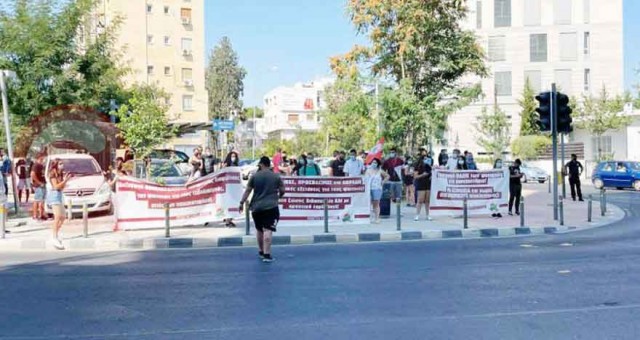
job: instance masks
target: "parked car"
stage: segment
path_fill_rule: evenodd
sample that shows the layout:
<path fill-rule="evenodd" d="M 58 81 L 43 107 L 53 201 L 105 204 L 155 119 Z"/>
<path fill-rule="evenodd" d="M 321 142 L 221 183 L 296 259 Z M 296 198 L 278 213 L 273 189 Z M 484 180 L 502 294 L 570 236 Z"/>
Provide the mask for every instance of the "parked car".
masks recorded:
<path fill-rule="evenodd" d="M 154 182 L 169 186 L 179 186 L 184 185 L 187 183 L 189 176 L 180 169 L 179 165 L 167 159 L 162 160 L 160 159 L 151 159 L 150 180 Z M 136 178 L 143 179 L 147 178 L 143 162 L 140 160 L 135 160 L 134 174 Z"/>
<path fill-rule="evenodd" d="M 248 164 L 240 165 L 241 169 L 242 179 L 244 180 L 248 180 L 250 176 L 254 174 L 257 170 L 259 161 L 255 160 Z"/>
<path fill-rule="evenodd" d="M 332 157 L 322 157 L 317 160 L 317 163 L 320 167 L 322 176 L 329 176 L 331 166 L 331 162 L 335 159 Z"/>
<path fill-rule="evenodd" d="M 257 160 L 249 159 L 240 159 L 238 163 L 240 167 L 247 165 L 249 165 L 255 162 Z"/>
<path fill-rule="evenodd" d="M 190 157 L 185 153 L 181 151 L 166 149 L 156 149 L 151 152 L 150 157 L 152 159 L 168 160 L 171 159 L 177 164 L 182 173 L 189 175 L 192 170 L 191 166 L 189 165 L 189 161 Z"/>
<path fill-rule="evenodd" d="M 520 167 L 523 174 L 522 181 L 526 183 L 530 181 L 536 181 L 540 183 L 545 183 L 549 178 L 549 174 L 544 170 L 537 167 L 532 167 L 522 164 L 524 165 Z"/>
<path fill-rule="evenodd" d="M 49 156 L 46 161 L 45 175 L 48 180 L 50 164 L 54 159 L 59 159 L 63 164 L 65 173 L 69 173 L 74 176 L 68 181 L 63 193 L 65 207 L 73 213 L 82 213 L 83 204 L 87 203 L 88 213 L 103 212 L 112 212 L 111 192 L 111 188 L 105 178 L 99 164 L 90 154 L 61 154 Z M 48 215 L 53 213 L 52 208 L 49 204 L 45 204 L 45 211 Z M 47 191 L 52 190 L 51 184 L 47 180 Z M 71 201 L 72 207 L 68 206 L 68 201 Z"/>
<path fill-rule="evenodd" d="M 630 161 L 606 161 L 604 162 L 600 162 L 594 169 L 592 175 L 592 182 L 597 189 L 606 188 L 619 188 L 617 189 L 631 188 L 640 191 L 640 162 Z"/>

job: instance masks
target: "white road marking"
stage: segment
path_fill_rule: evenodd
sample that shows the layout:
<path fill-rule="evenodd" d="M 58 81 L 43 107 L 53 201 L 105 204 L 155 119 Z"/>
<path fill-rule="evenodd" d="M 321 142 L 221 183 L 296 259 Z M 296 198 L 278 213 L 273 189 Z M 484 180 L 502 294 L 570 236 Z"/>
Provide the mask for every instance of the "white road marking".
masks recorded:
<path fill-rule="evenodd" d="M 572 272 L 569 270 L 560 270 L 556 272 L 559 274 L 568 274 Z"/>

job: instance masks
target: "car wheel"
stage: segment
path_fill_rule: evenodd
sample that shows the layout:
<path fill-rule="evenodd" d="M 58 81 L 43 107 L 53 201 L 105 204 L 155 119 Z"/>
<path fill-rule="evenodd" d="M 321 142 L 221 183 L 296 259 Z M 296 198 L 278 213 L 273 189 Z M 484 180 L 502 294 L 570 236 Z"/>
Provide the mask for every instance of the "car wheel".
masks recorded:
<path fill-rule="evenodd" d="M 633 187 L 635 190 L 640 191 L 640 180 L 638 180 L 633 183 Z"/>
<path fill-rule="evenodd" d="M 595 179 L 594 178 L 593 183 L 596 189 L 602 189 L 604 186 L 604 184 L 602 180 L 600 179 Z"/>
<path fill-rule="evenodd" d="M 617 190 L 624 190 L 624 188 L 622 187 L 616 187 Z"/>

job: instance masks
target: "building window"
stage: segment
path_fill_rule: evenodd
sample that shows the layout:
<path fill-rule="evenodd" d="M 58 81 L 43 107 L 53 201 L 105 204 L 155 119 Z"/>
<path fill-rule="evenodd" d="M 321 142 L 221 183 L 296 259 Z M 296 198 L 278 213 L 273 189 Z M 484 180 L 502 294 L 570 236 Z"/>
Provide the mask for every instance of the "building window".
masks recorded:
<path fill-rule="evenodd" d="M 555 79 L 557 90 L 564 93 L 569 95 L 573 92 L 572 81 L 572 71 L 568 69 L 562 69 L 558 70 L 555 70 Z"/>
<path fill-rule="evenodd" d="M 590 53 L 590 32 L 584 32 L 584 55 L 589 55 Z"/>
<path fill-rule="evenodd" d="M 495 90 L 497 96 L 512 96 L 512 90 L 511 86 L 512 82 L 511 71 L 504 71 L 500 72 L 495 72 Z"/>
<path fill-rule="evenodd" d="M 489 37 L 488 44 L 488 53 L 490 61 L 506 61 L 505 52 L 505 36 L 493 36 Z"/>
<path fill-rule="evenodd" d="M 541 26 L 541 0 L 525 0 L 524 7 L 524 26 Z"/>
<path fill-rule="evenodd" d="M 168 46 L 169 44 L 170 46 L 170 37 L 168 36 L 164 36 L 164 44 Z"/>
<path fill-rule="evenodd" d="M 530 34 L 530 62 L 547 62 L 547 34 Z"/>
<path fill-rule="evenodd" d="M 147 38 L 147 43 L 149 44 L 153 44 L 154 39 L 153 35 L 148 35 Z"/>
<path fill-rule="evenodd" d="M 164 75 L 166 76 L 170 76 L 171 74 L 171 67 L 167 66 L 165 66 L 164 69 Z"/>
<path fill-rule="evenodd" d="M 494 27 L 511 27 L 511 0 L 495 0 L 494 7 Z"/>
<path fill-rule="evenodd" d="M 590 68 L 589 70 L 588 68 L 584 70 L 584 90 L 585 92 L 589 92 L 590 90 L 591 79 L 591 75 Z"/>
<path fill-rule="evenodd" d="M 151 75 L 154 73 L 154 66 L 152 65 L 148 65 L 147 68 L 147 72 L 150 76 Z"/>
<path fill-rule="evenodd" d="M 590 8 L 591 8 L 590 4 L 590 0 L 584 0 L 584 23 L 590 23 Z"/>
<path fill-rule="evenodd" d="M 146 7 L 147 12 L 148 14 L 152 13 L 153 6 L 151 4 L 147 4 Z"/>
<path fill-rule="evenodd" d="M 181 8 L 181 19 L 184 25 L 185 24 L 191 24 L 192 14 L 192 10 L 189 8 Z"/>
<path fill-rule="evenodd" d="M 599 156 L 599 158 L 610 158 L 612 155 L 612 145 L 611 136 L 602 136 L 598 137 L 591 137 L 592 151 L 592 155 L 594 159 Z"/>
<path fill-rule="evenodd" d="M 192 39 L 188 38 L 182 38 L 181 43 L 181 47 L 183 51 L 187 51 L 191 52 L 192 50 Z"/>
<path fill-rule="evenodd" d="M 570 33 L 560 33 L 559 39 L 560 61 L 573 61 L 577 60 L 577 48 L 578 44 L 577 39 L 577 33 L 574 32 Z"/>
<path fill-rule="evenodd" d="M 192 82 L 193 80 L 193 72 L 191 68 L 183 68 L 181 73 L 182 79 L 182 80 L 186 82 L 188 81 Z"/>
<path fill-rule="evenodd" d="M 480 0 L 476 2 L 476 25 L 477 29 L 481 29 L 482 27 L 482 0 L 481 2 Z"/>
<path fill-rule="evenodd" d="M 164 14 L 168 15 L 170 14 L 170 10 L 169 6 L 164 6 Z"/>
<path fill-rule="evenodd" d="M 288 120 L 287 120 L 290 125 L 294 125 L 298 124 L 299 120 L 299 115 L 297 114 L 289 114 L 288 116 Z"/>
<path fill-rule="evenodd" d="M 568 25 L 572 23 L 572 0 L 554 0 L 555 20 L 555 24 L 560 25 Z"/>
<path fill-rule="evenodd" d="M 191 95 L 184 95 L 182 98 L 182 105 L 183 111 L 193 111 L 193 96 Z"/>
<path fill-rule="evenodd" d="M 524 77 L 526 82 L 528 80 L 530 85 L 534 92 L 534 93 L 538 93 L 541 92 L 542 86 L 542 72 L 539 70 L 530 70 L 524 72 Z"/>

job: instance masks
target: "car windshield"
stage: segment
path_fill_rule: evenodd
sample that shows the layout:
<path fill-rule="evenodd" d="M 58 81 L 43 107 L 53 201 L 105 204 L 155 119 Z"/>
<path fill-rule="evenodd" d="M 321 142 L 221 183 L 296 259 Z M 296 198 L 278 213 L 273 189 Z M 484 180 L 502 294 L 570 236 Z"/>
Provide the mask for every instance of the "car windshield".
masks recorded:
<path fill-rule="evenodd" d="M 172 158 L 178 162 L 188 162 L 189 158 L 185 153 L 179 151 L 163 150 L 155 150 L 149 155 L 153 159 L 172 159 Z"/>
<path fill-rule="evenodd" d="M 64 172 L 73 174 L 78 175 L 101 175 L 101 170 L 96 161 L 92 159 L 61 159 L 64 167 Z"/>
<path fill-rule="evenodd" d="M 635 171 L 639 171 L 640 169 L 640 162 L 630 162 L 628 163 L 630 168 L 631 169 Z"/>
<path fill-rule="evenodd" d="M 177 177 L 181 176 L 181 174 L 175 165 L 171 164 L 170 162 L 166 162 L 158 163 L 154 162 L 151 166 L 151 177 Z"/>
<path fill-rule="evenodd" d="M 239 166 L 251 165 L 254 161 L 252 160 L 246 159 L 244 159 L 239 161 Z M 256 164 L 257 166 L 257 163 Z"/>

